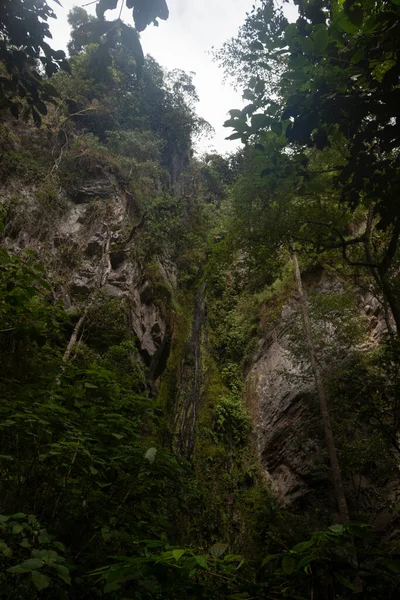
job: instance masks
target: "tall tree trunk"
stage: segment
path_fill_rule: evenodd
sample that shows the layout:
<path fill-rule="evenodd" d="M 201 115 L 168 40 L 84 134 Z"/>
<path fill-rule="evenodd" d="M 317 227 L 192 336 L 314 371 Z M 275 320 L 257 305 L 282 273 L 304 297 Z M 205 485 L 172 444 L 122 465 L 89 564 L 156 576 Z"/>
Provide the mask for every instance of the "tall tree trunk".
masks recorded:
<path fill-rule="evenodd" d="M 326 443 L 331 465 L 334 488 L 335 495 L 339 511 L 340 520 L 343 522 L 349 520 L 349 515 L 340 468 L 337 456 L 337 452 L 333 433 L 326 395 L 320 369 L 318 365 L 313 339 L 307 298 L 303 287 L 299 265 L 296 253 L 292 249 L 292 258 L 295 270 L 296 282 L 303 316 L 304 330 L 306 337 L 310 361 L 314 378 L 321 410 Z"/>

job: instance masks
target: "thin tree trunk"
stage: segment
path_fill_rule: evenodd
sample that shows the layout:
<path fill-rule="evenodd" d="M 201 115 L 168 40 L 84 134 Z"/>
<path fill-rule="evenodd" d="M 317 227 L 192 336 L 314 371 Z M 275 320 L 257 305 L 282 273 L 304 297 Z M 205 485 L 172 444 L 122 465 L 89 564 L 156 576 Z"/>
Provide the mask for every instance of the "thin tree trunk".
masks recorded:
<path fill-rule="evenodd" d="M 75 326 L 70 339 L 63 356 L 63 362 L 68 362 L 69 358 L 71 354 L 72 350 L 76 344 L 82 328 L 86 318 L 86 310 L 83 315 L 79 319 Z"/>
<path fill-rule="evenodd" d="M 339 511 L 340 520 L 343 522 L 349 520 L 349 515 L 340 468 L 337 456 L 337 452 L 333 433 L 326 395 L 320 369 L 317 362 L 315 349 L 313 339 L 307 299 L 303 287 L 299 265 L 296 253 L 292 250 L 292 258 L 295 270 L 295 274 L 297 286 L 303 318 L 304 327 L 310 360 L 321 410 L 326 443 L 331 464 L 334 489 L 336 499 Z"/>

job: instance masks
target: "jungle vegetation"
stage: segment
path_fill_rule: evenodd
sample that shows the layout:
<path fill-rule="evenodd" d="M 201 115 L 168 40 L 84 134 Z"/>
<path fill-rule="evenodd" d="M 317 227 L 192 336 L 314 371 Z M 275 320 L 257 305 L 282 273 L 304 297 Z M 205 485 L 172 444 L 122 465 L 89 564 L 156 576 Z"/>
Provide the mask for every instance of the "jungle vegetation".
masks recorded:
<path fill-rule="evenodd" d="M 151 56 L 144 56 L 138 32 L 169 14 L 165 0 L 126 0 L 133 23 L 106 20 L 106 11 L 118 7 L 118 0 L 98 0 L 95 18 L 76 6 L 69 14 L 71 33 L 67 56 L 50 38 L 51 0 L 0 0 L 0 357 L 0 598 L 155 600 L 167 599 L 296 600 L 395 599 L 400 593 L 399 485 L 400 421 L 399 154 L 400 0 L 295 0 L 299 18 L 291 24 L 276 0 L 259 0 L 236 36 L 214 54 L 228 78 L 244 90 L 245 108 L 232 108 L 226 125 L 230 139 L 241 139 L 241 149 L 226 156 L 193 154 L 193 139 L 210 131 L 210 125 L 196 113 L 197 94 L 190 73 L 164 70 Z M 295 296 L 299 310 L 290 330 L 292 353 L 313 367 L 305 376 L 315 383 L 305 435 L 319 442 L 307 499 L 286 506 L 272 493 L 256 451 L 252 407 L 246 404 L 246 377 L 260 342 L 279 324 L 282 308 Z M 113 261 L 119 264 L 127 257 L 143 270 L 156 306 L 169 327 L 169 351 L 157 366 L 142 353 L 127 298 L 108 296 L 103 288 Z M 78 206 L 90 180 L 92 198 L 84 220 L 87 232 L 106 231 L 108 260 L 99 259 L 96 283 L 85 300 L 78 295 L 71 308 L 65 300 L 67 284 L 86 260 L 78 241 L 66 244 L 53 235 L 71 200 Z M 185 382 L 198 376 L 199 359 L 202 365 L 201 401 L 189 444 L 180 442 L 177 424 L 185 412 Z M 369 343 L 369 321 L 361 313 L 355 291 L 371 293 L 380 305 L 384 332 L 378 343 Z M 113 238 L 113 194 L 98 195 L 95 183 L 112 180 L 129 206 L 129 218 Z M 314 294 L 309 279 L 322 271 L 341 285 L 339 293 Z M 370 501 L 364 504 L 351 482 L 369 480 Z M 177 281 L 173 286 L 161 272 L 160 257 L 174 265 Z M 383 493 L 393 483 L 389 500 Z"/>

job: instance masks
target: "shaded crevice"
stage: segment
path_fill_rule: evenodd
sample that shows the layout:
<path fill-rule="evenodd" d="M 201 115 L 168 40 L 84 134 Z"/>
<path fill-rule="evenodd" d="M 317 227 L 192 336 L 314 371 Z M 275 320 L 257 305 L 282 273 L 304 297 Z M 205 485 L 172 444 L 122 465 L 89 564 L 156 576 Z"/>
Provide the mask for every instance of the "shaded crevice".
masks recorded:
<path fill-rule="evenodd" d="M 198 287 L 195 299 L 193 317 L 191 338 L 185 345 L 180 370 L 180 378 L 176 406 L 178 407 L 175 425 L 175 431 L 177 434 L 177 438 L 175 446 L 177 452 L 182 455 L 190 458 L 194 448 L 195 432 L 201 393 L 202 376 L 201 361 L 202 334 L 205 321 L 205 282 Z"/>

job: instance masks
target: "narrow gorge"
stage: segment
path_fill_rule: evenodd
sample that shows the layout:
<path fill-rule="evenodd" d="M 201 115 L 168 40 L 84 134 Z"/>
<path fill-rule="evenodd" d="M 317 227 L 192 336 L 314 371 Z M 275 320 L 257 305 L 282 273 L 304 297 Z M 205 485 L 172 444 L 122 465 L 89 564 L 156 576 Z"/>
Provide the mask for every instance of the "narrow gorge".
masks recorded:
<path fill-rule="evenodd" d="M 193 73 L 162 68 L 150 55 L 144 57 L 138 31 L 169 15 L 165 2 L 125 2 L 133 12 L 133 23 L 103 18 L 118 2 L 99 0 L 94 14 L 76 6 L 69 14 L 69 57 L 35 38 L 50 16 L 45 0 L 19 0 L 17 13 L 0 0 L 0 393 L 0 598 L 155 600 L 301 600 L 396 599 L 400 590 L 400 349 L 398 335 L 400 296 L 398 107 L 383 99 L 398 96 L 400 2 L 296 2 L 297 20 L 288 20 L 279 3 L 262 0 L 248 14 L 238 35 L 213 54 L 227 75 L 244 87 L 245 108 L 229 110 L 228 136 L 242 144 L 228 154 L 198 150 L 212 127 L 197 114 Z"/>

